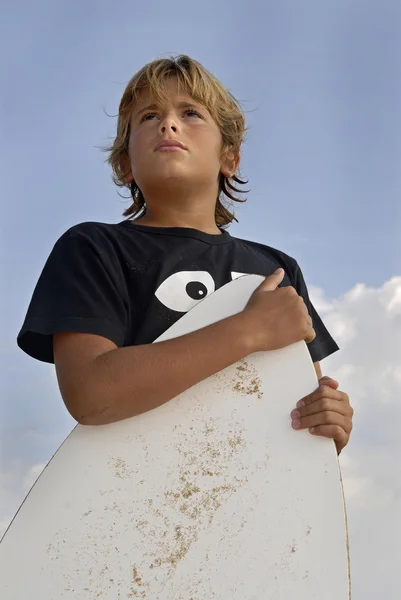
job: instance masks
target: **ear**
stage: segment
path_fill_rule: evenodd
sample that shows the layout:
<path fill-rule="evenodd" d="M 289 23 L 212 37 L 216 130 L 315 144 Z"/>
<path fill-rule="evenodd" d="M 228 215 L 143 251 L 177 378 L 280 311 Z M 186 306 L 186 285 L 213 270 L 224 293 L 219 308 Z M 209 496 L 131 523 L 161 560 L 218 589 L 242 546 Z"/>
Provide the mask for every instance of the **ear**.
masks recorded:
<path fill-rule="evenodd" d="M 223 156 L 221 160 L 221 166 L 220 170 L 223 175 L 227 178 L 231 178 L 236 172 L 240 163 L 240 154 L 233 151 L 227 151 Z"/>
<path fill-rule="evenodd" d="M 126 174 L 124 180 L 126 184 L 131 184 L 134 180 L 133 174 L 132 173 L 130 161 L 129 156 L 125 153 L 121 156 L 120 161 L 120 167 L 124 174 L 125 172 Z"/>

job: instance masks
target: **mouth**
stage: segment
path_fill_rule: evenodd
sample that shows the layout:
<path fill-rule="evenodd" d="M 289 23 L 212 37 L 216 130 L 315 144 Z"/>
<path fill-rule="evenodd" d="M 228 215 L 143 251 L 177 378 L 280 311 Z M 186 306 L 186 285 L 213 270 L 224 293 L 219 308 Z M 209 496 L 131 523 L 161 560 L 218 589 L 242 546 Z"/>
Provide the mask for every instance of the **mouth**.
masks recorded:
<path fill-rule="evenodd" d="M 162 140 L 156 145 L 155 150 L 156 151 L 175 151 L 186 150 L 185 146 L 180 142 L 176 140 Z"/>

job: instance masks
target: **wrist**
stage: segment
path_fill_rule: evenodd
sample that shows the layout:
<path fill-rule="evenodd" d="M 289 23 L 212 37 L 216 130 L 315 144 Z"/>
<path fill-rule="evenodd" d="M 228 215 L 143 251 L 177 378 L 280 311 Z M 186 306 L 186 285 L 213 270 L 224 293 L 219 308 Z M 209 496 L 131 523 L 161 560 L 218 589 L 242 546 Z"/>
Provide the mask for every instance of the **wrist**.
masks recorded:
<path fill-rule="evenodd" d="M 232 321 L 232 332 L 235 337 L 233 342 L 239 345 L 240 351 L 244 357 L 259 350 L 255 334 L 254 329 L 251 325 L 250 321 L 246 312 L 243 311 L 230 318 Z"/>

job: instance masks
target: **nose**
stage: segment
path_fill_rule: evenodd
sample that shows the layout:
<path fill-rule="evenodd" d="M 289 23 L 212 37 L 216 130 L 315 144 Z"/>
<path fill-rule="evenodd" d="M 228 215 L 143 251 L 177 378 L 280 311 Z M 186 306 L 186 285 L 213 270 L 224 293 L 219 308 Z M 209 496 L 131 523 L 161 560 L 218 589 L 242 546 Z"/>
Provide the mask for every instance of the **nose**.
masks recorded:
<path fill-rule="evenodd" d="M 177 125 L 176 121 L 172 115 L 170 115 L 161 120 L 159 125 L 160 133 L 164 134 L 165 132 L 170 130 L 176 133 L 178 128 Z"/>
<path fill-rule="evenodd" d="M 177 127 L 172 123 L 168 125 L 166 125 L 164 124 L 160 126 L 160 131 L 161 133 L 165 133 L 166 131 L 171 130 L 174 132 L 178 131 L 177 130 Z"/>
<path fill-rule="evenodd" d="M 166 133 L 167 130 L 170 129 L 175 132 L 177 131 L 177 127 L 174 125 L 170 125 L 170 127 L 165 126 L 167 125 L 163 125 L 160 127 L 160 131 L 163 133 Z"/>

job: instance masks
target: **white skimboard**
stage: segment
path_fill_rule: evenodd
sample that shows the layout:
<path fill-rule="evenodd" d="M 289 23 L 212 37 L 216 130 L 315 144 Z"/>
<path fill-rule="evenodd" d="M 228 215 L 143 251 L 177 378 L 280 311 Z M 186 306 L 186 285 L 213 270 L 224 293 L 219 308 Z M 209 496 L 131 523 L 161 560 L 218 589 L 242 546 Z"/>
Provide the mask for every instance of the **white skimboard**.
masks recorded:
<path fill-rule="evenodd" d="M 346 520 L 340 471 L 333 441 L 312 436 L 306 431 L 293 431 L 289 416 L 297 400 L 316 389 L 317 378 L 304 341 L 278 351 L 255 353 L 204 381 L 159 408 L 120 422 L 103 426 L 77 426 L 56 453 L 30 491 L 0 543 L 0 598 L 7 600 L 123 600 L 131 598 L 149 600 L 349 600 L 349 570 Z M 155 342 L 188 333 L 241 311 L 263 277 L 246 275 L 228 284 L 194 307 Z"/>

